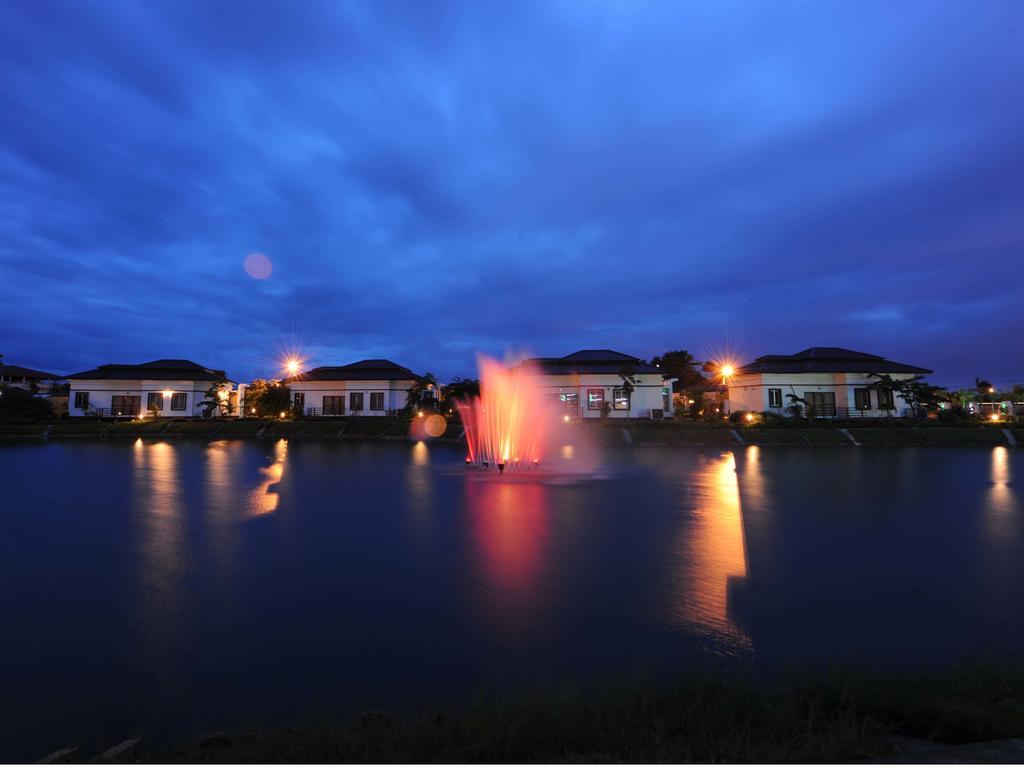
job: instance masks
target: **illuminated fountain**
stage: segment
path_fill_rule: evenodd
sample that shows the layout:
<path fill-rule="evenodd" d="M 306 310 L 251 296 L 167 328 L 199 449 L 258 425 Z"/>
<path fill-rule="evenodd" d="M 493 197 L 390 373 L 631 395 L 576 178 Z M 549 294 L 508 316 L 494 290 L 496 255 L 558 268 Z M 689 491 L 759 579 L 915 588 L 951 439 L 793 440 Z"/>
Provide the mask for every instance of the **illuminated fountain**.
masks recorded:
<path fill-rule="evenodd" d="M 466 464 L 487 469 L 496 468 L 499 473 L 536 468 L 544 457 L 549 424 L 555 416 L 542 394 L 539 378 L 539 370 L 528 361 L 511 368 L 493 359 L 481 356 L 477 359 L 480 373 L 481 394 L 457 405 L 465 432 L 468 449 Z"/>

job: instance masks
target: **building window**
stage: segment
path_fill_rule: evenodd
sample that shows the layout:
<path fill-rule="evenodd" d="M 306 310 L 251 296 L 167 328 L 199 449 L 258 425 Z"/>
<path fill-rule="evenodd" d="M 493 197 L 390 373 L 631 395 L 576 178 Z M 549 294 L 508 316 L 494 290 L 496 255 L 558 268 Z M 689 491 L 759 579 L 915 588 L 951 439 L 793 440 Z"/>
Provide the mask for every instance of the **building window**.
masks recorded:
<path fill-rule="evenodd" d="M 384 411 L 384 392 L 370 392 L 370 411 Z"/>
<path fill-rule="evenodd" d="M 768 388 L 768 399 L 769 407 L 774 408 L 778 408 L 782 407 L 782 392 L 781 388 Z"/>
<path fill-rule="evenodd" d="M 349 408 L 350 412 L 357 413 L 363 411 L 364 399 L 364 393 L 360 392 L 351 392 L 349 398 Z"/>
<path fill-rule="evenodd" d="M 80 410 L 88 410 L 89 406 L 89 392 L 75 392 L 74 407 Z"/>
<path fill-rule="evenodd" d="M 878 389 L 878 401 L 879 409 L 884 410 L 894 410 L 893 394 L 892 390 L 886 389 Z"/>
<path fill-rule="evenodd" d="M 151 392 L 147 394 L 147 410 L 163 410 L 163 394 L 159 392 Z"/>
<path fill-rule="evenodd" d="M 574 409 L 578 408 L 578 393 L 574 392 L 569 393 L 560 393 L 559 398 L 560 403 L 563 407 Z"/>
<path fill-rule="evenodd" d="M 854 388 L 855 409 L 860 410 L 871 410 L 871 404 L 870 389 L 864 388 Z"/>
<path fill-rule="evenodd" d="M 804 398 L 813 414 L 813 416 L 819 418 L 836 416 L 836 401 L 834 392 L 805 392 Z"/>
<path fill-rule="evenodd" d="M 615 387 L 613 390 L 613 408 L 616 410 L 624 410 L 628 411 L 630 408 L 630 394 L 626 391 L 625 387 Z"/>
<path fill-rule="evenodd" d="M 304 401 L 305 393 L 301 392 L 295 392 L 293 396 L 293 404 L 294 410 L 301 414 L 304 412 Z"/>
<path fill-rule="evenodd" d="M 187 407 L 187 393 L 173 393 L 171 396 L 171 404 L 170 409 L 173 411 L 184 411 Z"/>
<path fill-rule="evenodd" d="M 588 402 L 588 410 L 602 410 L 604 405 L 604 388 L 587 390 Z"/>
<path fill-rule="evenodd" d="M 339 416 L 344 415 L 344 396 L 336 395 L 338 396 L 324 395 L 322 401 L 322 414 L 325 416 Z"/>

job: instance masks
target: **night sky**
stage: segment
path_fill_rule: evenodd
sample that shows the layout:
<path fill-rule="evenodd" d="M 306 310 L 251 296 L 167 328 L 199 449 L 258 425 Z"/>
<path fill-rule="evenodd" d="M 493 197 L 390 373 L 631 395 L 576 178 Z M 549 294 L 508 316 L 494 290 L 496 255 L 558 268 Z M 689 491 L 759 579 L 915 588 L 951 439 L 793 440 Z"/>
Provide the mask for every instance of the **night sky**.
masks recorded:
<path fill-rule="evenodd" d="M 66 374 L 104 363 L 183 357 L 227 371 L 235 381 L 272 373 L 284 351 L 300 351 L 313 366 L 381 356 L 444 377 L 475 374 L 475 352 L 562 355 L 583 347 L 606 347 L 645 357 L 686 347 L 702 358 L 796 352 L 808 346 L 844 346 L 935 369 L 934 382 L 959 386 L 984 376 L 1003 386 L 1024 376 L 1024 1 L 953 2 L 538 2 L 157 2 L 2 0 L 0 9 L 0 350 L 6 361 Z M 259 280 L 244 269 L 250 254 L 264 254 L 273 272 Z"/>

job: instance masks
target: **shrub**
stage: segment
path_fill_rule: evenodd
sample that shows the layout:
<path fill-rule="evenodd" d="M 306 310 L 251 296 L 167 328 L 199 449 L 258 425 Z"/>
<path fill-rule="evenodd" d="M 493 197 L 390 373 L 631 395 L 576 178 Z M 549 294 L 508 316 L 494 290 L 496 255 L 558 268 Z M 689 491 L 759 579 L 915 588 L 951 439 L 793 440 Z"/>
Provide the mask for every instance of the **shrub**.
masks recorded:
<path fill-rule="evenodd" d="M 53 419 L 55 415 L 49 401 L 35 396 L 28 391 L 14 387 L 1 387 L 0 392 L 0 421 L 43 421 Z"/>

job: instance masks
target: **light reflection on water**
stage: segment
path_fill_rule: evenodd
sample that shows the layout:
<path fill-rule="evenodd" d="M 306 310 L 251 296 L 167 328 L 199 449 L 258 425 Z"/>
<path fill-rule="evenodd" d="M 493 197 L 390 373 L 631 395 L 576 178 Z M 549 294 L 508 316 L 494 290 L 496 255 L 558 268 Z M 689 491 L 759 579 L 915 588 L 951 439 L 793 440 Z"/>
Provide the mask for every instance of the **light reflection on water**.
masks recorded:
<path fill-rule="evenodd" d="M 280 501 L 279 486 L 284 474 L 288 451 L 288 442 L 284 439 L 280 439 L 275 443 L 272 462 L 269 466 L 259 468 L 264 480 L 251 492 L 248 508 L 248 516 L 259 516 L 271 514 L 277 511 Z"/>
<path fill-rule="evenodd" d="M 0 507 L 0 602 L 10 654 L 0 654 L 1 714 L 17 733 L 45 723 L 25 760 L 62 746 L 45 741 L 54 733 L 105 727 L 110 710 L 134 710 L 141 730 L 195 721 L 199 730 L 244 726 L 271 711 L 297 706 L 404 707 L 417 691 L 503 692 L 508 679 L 545 683 L 561 673 L 589 680 L 614 679 L 642 663 L 668 675 L 722 656 L 728 664 L 779 665 L 823 658 L 859 658 L 917 664 L 1024 646 L 1019 594 L 1024 587 L 1024 517 L 1018 485 L 1024 473 L 1024 450 L 738 449 L 734 452 L 640 448 L 605 458 L 612 471 L 563 477 L 556 472 L 505 478 L 465 471 L 463 450 L 442 444 L 247 441 L 109 442 L 0 447 L 8 503 Z M 76 717 L 51 723 L 50 696 L 32 696 L 38 690 L 56 690 Z M 75 616 L 75 633 L 55 632 L 53 616 Z"/>
<path fill-rule="evenodd" d="M 729 646 L 729 653 L 750 649 L 750 640 L 731 617 L 729 595 L 732 585 L 747 576 L 747 560 L 743 527 L 743 520 L 734 454 L 730 452 L 716 457 L 700 457 L 688 474 L 686 490 L 689 503 L 696 503 L 692 519 L 686 519 L 678 531 L 675 552 L 677 558 L 676 599 L 671 611 L 675 620 L 695 632 L 711 635 Z M 756 467 L 758 455 L 755 449 L 752 459 Z"/>

